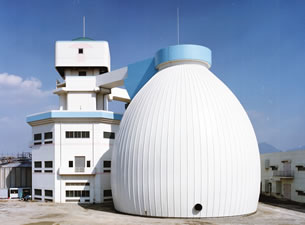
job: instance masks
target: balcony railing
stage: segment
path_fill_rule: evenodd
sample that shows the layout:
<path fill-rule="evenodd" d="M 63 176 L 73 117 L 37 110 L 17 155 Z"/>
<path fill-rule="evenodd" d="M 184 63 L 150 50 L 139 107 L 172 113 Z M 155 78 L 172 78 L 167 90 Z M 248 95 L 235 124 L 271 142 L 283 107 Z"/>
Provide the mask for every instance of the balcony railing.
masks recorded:
<path fill-rule="evenodd" d="M 294 176 L 294 171 L 292 170 L 287 170 L 285 171 L 273 171 L 273 176 L 278 177 L 284 177 L 293 178 Z"/>

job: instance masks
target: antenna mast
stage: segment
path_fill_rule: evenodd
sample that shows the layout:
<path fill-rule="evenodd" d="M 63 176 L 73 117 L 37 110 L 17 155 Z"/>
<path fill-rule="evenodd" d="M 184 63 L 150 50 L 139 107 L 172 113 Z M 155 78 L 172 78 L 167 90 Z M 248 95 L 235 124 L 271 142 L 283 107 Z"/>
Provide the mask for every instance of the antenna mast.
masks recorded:
<path fill-rule="evenodd" d="M 83 16 L 83 38 L 85 38 L 85 16 Z"/>
<path fill-rule="evenodd" d="M 179 41 L 180 38 L 179 23 L 179 8 L 177 8 L 177 41 L 179 46 L 180 40 Z"/>

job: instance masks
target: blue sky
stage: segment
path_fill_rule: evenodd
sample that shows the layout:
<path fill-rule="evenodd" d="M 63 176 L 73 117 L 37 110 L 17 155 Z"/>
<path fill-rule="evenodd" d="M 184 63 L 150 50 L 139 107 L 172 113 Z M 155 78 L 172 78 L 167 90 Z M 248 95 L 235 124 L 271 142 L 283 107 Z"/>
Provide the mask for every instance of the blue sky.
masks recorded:
<path fill-rule="evenodd" d="M 31 130 L 25 121 L 25 115 L 57 108 L 57 97 L 51 93 L 55 86 L 55 80 L 60 78 L 54 67 L 54 45 L 56 40 L 70 40 L 82 35 L 82 16 L 86 16 L 86 36 L 99 40 L 107 40 L 110 45 L 112 69 L 116 69 L 137 61 L 153 56 L 158 49 L 171 45 L 177 44 L 176 21 L 176 8 L 180 7 L 180 43 L 204 45 L 212 50 L 213 65 L 211 69 L 237 96 L 247 111 L 254 126 L 259 142 L 267 142 L 283 150 L 305 145 L 305 16 L 305 1 L 253 0 L 232 1 L 228 0 L 217 1 L 191 0 L 169 1 L 118 1 L 71 0 L 51 1 L 29 0 L 25 1 L 9 0 L 0 0 L 0 139 L 0 153 L 27 151 L 31 138 Z"/>

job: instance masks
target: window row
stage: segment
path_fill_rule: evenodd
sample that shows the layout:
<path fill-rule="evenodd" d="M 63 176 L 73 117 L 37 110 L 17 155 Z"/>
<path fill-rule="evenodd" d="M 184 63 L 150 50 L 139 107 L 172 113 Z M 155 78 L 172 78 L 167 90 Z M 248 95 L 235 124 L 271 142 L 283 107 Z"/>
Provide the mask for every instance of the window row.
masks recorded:
<path fill-rule="evenodd" d="M 80 182 L 66 182 L 66 186 L 90 186 L 90 183 L 88 182 L 84 183 Z"/>
<path fill-rule="evenodd" d="M 53 137 L 53 133 L 51 132 L 45 132 L 44 135 L 44 139 L 52 139 Z M 35 134 L 34 135 L 34 141 L 42 140 L 42 133 L 37 133 Z"/>
<path fill-rule="evenodd" d="M 49 144 L 53 143 L 53 133 L 51 132 L 45 132 L 44 135 L 44 144 Z M 34 145 L 41 145 L 42 143 L 42 133 L 38 133 L 34 134 Z"/>
<path fill-rule="evenodd" d="M 53 161 L 44 161 L 44 169 L 45 167 L 44 172 L 47 173 L 53 173 Z M 41 173 L 42 171 L 42 161 L 34 161 L 34 172 L 37 173 Z"/>
<path fill-rule="evenodd" d="M 81 168 L 85 167 L 85 157 L 76 157 L 75 160 L 75 167 L 77 167 Z M 72 160 L 68 162 L 68 164 L 69 168 L 73 168 L 74 166 L 74 160 L 73 162 Z M 88 160 L 86 162 L 86 167 L 90 168 L 91 166 L 91 162 L 92 161 Z"/>
<path fill-rule="evenodd" d="M 66 131 L 66 138 L 90 138 L 90 132 L 88 131 Z M 103 137 L 106 139 L 115 139 L 115 133 L 113 132 L 103 132 Z"/>
<path fill-rule="evenodd" d="M 90 132 L 88 131 L 66 131 L 65 134 L 66 134 L 66 138 L 90 138 Z M 53 133 L 51 132 L 47 132 L 45 133 L 44 134 L 44 144 L 49 144 L 53 143 Z M 42 133 L 38 133 L 34 134 L 34 145 L 38 145 L 42 144 Z M 113 132 L 103 132 L 103 137 L 106 139 L 115 139 L 115 133 Z"/>
<path fill-rule="evenodd" d="M 53 197 L 53 191 L 51 190 L 44 190 L 44 193 L 45 197 Z M 38 196 L 42 196 L 42 190 L 40 189 L 34 189 L 34 195 Z"/>
<path fill-rule="evenodd" d="M 44 167 L 47 168 L 53 168 L 53 161 L 44 161 Z M 42 161 L 34 161 L 34 168 L 42 168 Z"/>
<path fill-rule="evenodd" d="M 66 190 L 66 197 L 90 197 L 90 191 L 88 190 Z"/>
<path fill-rule="evenodd" d="M 90 132 L 88 131 L 66 131 L 66 138 L 90 138 Z"/>

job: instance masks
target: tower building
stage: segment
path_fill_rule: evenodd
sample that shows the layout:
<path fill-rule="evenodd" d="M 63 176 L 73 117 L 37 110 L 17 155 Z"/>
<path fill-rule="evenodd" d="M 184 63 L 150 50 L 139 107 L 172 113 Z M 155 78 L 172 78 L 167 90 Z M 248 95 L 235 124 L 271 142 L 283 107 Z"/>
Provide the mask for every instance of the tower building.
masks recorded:
<path fill-rule="evenodd" d="M 102 87 L 101 82 L 97 84 L 97 77 L 101 76 L 110 71 L 110 55 L 108 41 L 97 41 L 87 38 L 80 38 L 70 41 L 57 41 L 55 49 L 55 67 L 64 82 L 57 82 L 55 93 L 59 96 L 59 109 L 27 116 L 27 121 L 32 127 L 33 142 L 32 147 L 33 159 L 32 188 L 33 198 L 37 200 L 60 202 L 102 202 L 111 199 L 110 177 L 111 171 L 111 153 L 114 141 L 116 137 L 122 115 L 108 111 L 108 101 L 112 99 L 129 102 L 129 97 L 125 90 L 113 86 Z"/>

